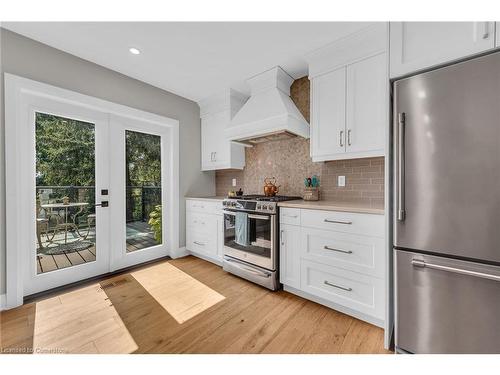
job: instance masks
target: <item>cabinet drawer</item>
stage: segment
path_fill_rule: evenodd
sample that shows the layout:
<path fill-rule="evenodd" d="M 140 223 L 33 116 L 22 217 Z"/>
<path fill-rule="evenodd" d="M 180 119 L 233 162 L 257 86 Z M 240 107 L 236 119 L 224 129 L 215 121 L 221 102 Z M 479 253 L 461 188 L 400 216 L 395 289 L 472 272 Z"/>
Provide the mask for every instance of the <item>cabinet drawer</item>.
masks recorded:
<path fill-rule="evenodd" d="M 222 202 L 215 201 L 195 200 L 186 200 L 186 211 L 203 213 L 212 214 L 220 214 L 222 210 Z"/>
<path fill-rule="evenodd" d="M 375 278 L 357 273 L 326 265 L 317 263 L 302 259 L 301 262 L 301 289 L 306 292 L 335 303 L 379 319 L 384 319 L 384 283 L 382 279 Z"/>
<path fill-rule="evenodd" d="M 376 237 L 361 236 L 353 234 L 314 229 L 312 228 L 303 228 L 301 232 L 301 256 L 317 262 L 361 273 L 378 277 L 383 277 L 385 273 L 384 239 Z"/>
<path fill-rule="evenodd" d="M 280 208 L 280 223 L 282 224 L 295 225 L 300 225 L 301 219 L 301 211 L 300 209 L 292 208 Z"/>
<path fill-rule="evenodd" d="M 194 212 L 189 212 L 189 210 L 186 214 L 186 228 L 189 228 L 194 231 L 201 233 L 216 233 L 217 229 L 217 216 L 210 214 L 205 214 Z"/>
<path fill-rule="evenodd" d="M 188 229 L 186 235 L 187 233 L 186 244 L 187 250 L 194 251 L 192 252 L 199 253 L 214 256 L 217 254 L 217 240 L 216 233 L 201 233 L 191 229 Z"/>
<path fill-rule="evenodd" d="M 384 215 L 367 214 L 333 211 L 309 210 L 302 210 L 301 215 L 301 225 L 304 227 L 308 227 L 355 234 L 384 238 Z"/>

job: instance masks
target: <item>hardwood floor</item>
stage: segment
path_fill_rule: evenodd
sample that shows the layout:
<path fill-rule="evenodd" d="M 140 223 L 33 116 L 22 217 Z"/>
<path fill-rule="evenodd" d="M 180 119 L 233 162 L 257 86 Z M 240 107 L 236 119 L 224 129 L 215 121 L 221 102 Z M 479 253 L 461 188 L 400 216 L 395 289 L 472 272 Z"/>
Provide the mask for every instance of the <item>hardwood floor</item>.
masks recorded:
<path fill-rule="evenodd" d="M 383 330 L 369 324 L 283 291 L 272 292 L 227 273 L 217 266 L 192 256 L 184 258 L 164 261 L 73 290 L 49 297 L 0 313 L 0 352 L 113 353 L 391 353 L 383 349 Z"/>

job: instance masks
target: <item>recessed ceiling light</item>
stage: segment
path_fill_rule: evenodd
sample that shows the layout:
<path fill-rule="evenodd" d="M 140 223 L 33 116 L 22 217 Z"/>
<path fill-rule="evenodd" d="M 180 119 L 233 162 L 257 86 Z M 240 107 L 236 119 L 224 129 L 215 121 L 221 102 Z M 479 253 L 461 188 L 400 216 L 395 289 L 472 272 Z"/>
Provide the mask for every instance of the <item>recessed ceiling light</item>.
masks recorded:
<path fill-rule="evenodd" d="M 139 55 L 140 53 L 140 52 L 137 48 L 133 48 L 133 47 L 129 49 L 129 52 L 135 55 Z"/>

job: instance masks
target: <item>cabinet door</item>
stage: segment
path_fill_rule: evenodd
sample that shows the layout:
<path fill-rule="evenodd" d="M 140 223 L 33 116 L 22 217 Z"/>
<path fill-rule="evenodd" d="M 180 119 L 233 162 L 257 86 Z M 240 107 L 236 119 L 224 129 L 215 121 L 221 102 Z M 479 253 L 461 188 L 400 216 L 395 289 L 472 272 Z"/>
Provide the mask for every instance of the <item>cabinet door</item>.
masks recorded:
<path fill-rule="evenodd" d="M 332 155 L 345 153 L 345 108 L 346 98 L 345 94 L 346 78 L 346 68 L 340 69 L 317 77 L 312 80 L 312 111 L 311 116 L 312 120 L 311 133 L 311 155 L 314 161 L 320 161 L 332 159 Z"/>
<path fill-rule="evenodd" d="M 495 44 L 495 22 L 390 22 L 390 48 L 391 78 L 403 75 L 478 53 L 493 48 Z"/>
<path fill-rule="evenodd" d="M 283 224 L 280 227 L 280 283 L 296 288 L 300 288 L 300 231 L 300 227 Z"/>
<path fill-rule="evenodd" d="M 202 170 L 209 170 L 214 169 L 214 152 L 216 139 L 214 134 L 213 127 L 215 123 L 214 119 L 214 115 L 208 114 L 201 119 L 201 142 Z"/>
<path fill-rule="evenodd" d="M 217 259 L 222 262 L 223 258 L 224 250 L 224 219 L 223 215 L 217 215 Z"/>
<path fill-rule="evenodd" d="M 347 66 L 347 80 L 346 151 L 350 153 L 362 153 L 366 156 L 375 156 L 384 155 L 384 144 L 388 107 L 387 94 L 389 89 L 386 62 L 386 54 L 384 53 Z"/>
<path fill-rule="evenodd" d="M 230 164 L 230 144 L 227 140 L 224 135 L 224 131 L 226 127 L 230 120 L 230 114 L 229 110 L 216 113 L 213 116 L 214 121 L 212 125 L 211 129 L 213 140 L 212 148 L 214 153 L 212 162 L 215 167 L 221 167 Z"/>

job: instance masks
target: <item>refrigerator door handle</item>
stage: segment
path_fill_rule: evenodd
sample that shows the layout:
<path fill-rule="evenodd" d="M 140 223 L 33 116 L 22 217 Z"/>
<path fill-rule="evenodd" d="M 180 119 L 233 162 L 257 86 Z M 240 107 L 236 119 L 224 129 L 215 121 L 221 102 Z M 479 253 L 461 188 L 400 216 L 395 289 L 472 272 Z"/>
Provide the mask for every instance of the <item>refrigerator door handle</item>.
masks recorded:
<path fill-rule="evenodd" d="M 496 281 L 500 281 L 500 276 L 469 270 L 452 267 L 440 265 L 432 263 L 425 262 L 424 260 L 416 259 L 412 259 L 411 263 L 414 267 L 425 268 L 433 269 L 438 270 L 449 272 L 475 277 Z"/>
<path fill-rule="evenodd" d="M 489 31 L 489 22 L 484 22 L 484 32 L 482 38 L 484 39 L 488 39 L 490 34 Z"/>
<path fill-rule="evenodd" d="M 404 112 L 398 114 L 398 127 L 397 150 L 398 154 L 397 175 L 398 175 L 397 180 L 398 187 L 397 190 L 397 217 L 398 221 L 404 221 L 406 216 L 405 205 L 405 118 L 406 116 Z"/>

